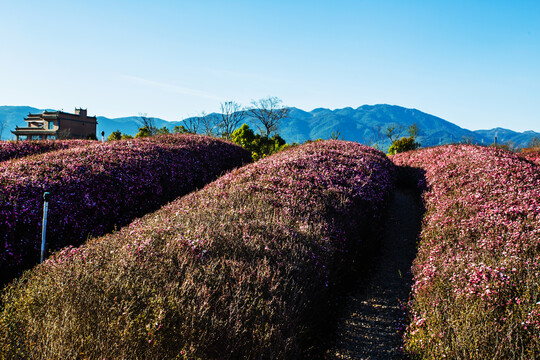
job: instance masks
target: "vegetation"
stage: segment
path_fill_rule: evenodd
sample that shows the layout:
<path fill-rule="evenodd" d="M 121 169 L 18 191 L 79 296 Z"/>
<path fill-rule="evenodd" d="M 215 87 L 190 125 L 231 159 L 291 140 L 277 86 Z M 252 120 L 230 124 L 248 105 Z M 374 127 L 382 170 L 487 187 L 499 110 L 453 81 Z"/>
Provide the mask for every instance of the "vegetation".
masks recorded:
<path fill-rule="evenodd" d="M 289 147 L 279 135 L 275 135 L 270 138 L 254 133 L 247 124 L 243 124 L 240 128 L 233 132 L 232 137 L 232 141 L 237 144 L 240 145 L 247 150 L 251 152 L 253 160 L 255 161 L 272 154 L 276 153 Z"/>
<path fill-rule="evenodd" d="M 227 174 L 201 190 L 179 199 L 123 229 L 77 248 L 68 248 L 25 274 L 21 280 L 3 290 L 0 317 L 0 357 L 43 359 L 73 358 L 148 359 L 285 359 L 306 358 L 310 347 L 321 340 L 317 335 L 326 322 L 334 301 L 335 290 L 358 257 L 362 247 L 374 240 L 383 217 L 387 197 L 391 193 L 394 166 L 383 153 L 355 143 L 327 141 L 300 146 L 263 159 Z"/>
<path fill-rule="evenodd" d="M 412 299 L 411 320 L 406 335 L 406 347 L 413 355 L 425 359 L 532 359 L 540 357 L 540 245 L 540 168 L 510 152 L 496 148 L 465 145 L 453 145 L 426 149 L 395 155 L 392 160 L 398 165 L 404 165 L 418 168 L 425 172 L 425 178 L 416 179 L 421 186 L 428 185 L 423 199 L 427 208 L 417 257 L 413 267 L 414 281 Z"/>
<path fill-rule="evenodd" d="M 260 133 L 264 138 L 270 138 L 271 135 L 277 133 L 281 120 L 288 116 L 290 109 L 282 105 L 282 100 L 276 97 L 269 97 L 271 96 L 255 101 L 251 101 L 251 107 L 248 111 L 250 116 L 257 121 Z"/>
<path fill-rule="evenodd" d="M 136 217 L 155 209 L 180 195 L 188 193 L 212 180 L 223 172 L 251 160 L 248 152 L 233 144 L 202 136 L 170 135 L 132 140 L 107 142 L 94 142 L 90 145 L 51 152 L 10 162 L 0 163 L 0 268 L 0 283 L 10 280 L 22 270 L 31 266 L 39 259 L 43 192 L 50 192 L 49 212 L 47 234 L 54 250 L 69 245 L 78 245 L 89 236 L 98 236 L 128 223 Z"/>
<path fill-rule="evenodd" d="M 412 150 L 418 149 L 420 146 L 420 144 L 416 142 L 417 137 L 420 131 L 416 124 L 411 124 L 407 129 L 408 137 L 404 137 L 398 138 L 401 131 L 394 126 L 389 126 L 386 130 L 386 134 L 391 143 L 388 152 L 391 155 Z"/>
<path fill-rule="evenodd" d="M 0 162 L 8 160 L 20 158 L 52 151 L 95 144 L 93 141 L 85 140 L 50 140 L 28 141 L 13 141 L 0 141 Z"/>
<path fill-rule="evenodd" d="M 402 138 L 395 140 L 390 147 L 388 151 L 389 154 L 395 154 L 416 149 L 419 148 L 420 144 L 415 141 L 415 138 L 411 137 L 402 137 Z"/>

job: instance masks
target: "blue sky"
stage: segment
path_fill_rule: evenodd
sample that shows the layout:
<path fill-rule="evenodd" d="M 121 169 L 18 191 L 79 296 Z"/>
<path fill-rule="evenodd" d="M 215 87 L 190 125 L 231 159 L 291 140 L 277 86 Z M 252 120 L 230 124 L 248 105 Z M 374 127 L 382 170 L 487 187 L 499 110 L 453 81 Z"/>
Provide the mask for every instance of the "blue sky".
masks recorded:
<path fill-rule="evenodd" d="M 319 107 L 338 108 L 384 103 L 418 109 L 473 130 L 500 126 L 518 131 L 531 130 L 540 131 L 540 1 L 303 1 L 203 1 L 26 1 L 0 1 L 0 105 L 23 105 L 72 111 L 76 107 L 86 107 L 91 115 L 118 117 L 143 113 L 168 120 L 178 120 L 203 112 L 217 112 L 221 102 L 233 100 L 247 106 L 251 100 L 276 95 L 287 105 L 309 110 Z"/>

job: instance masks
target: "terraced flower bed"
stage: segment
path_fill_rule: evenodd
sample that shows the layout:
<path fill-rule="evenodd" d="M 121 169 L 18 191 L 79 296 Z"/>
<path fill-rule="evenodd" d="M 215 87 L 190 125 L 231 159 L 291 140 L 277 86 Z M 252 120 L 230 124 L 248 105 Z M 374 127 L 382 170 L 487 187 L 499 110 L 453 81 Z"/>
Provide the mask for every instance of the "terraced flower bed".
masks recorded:
<path fill-rule="evenodd" d="M 44 140 L 42 141 L 0 141 L 0 162 L 4 161 L 52 151 L 93 144 L 97 142 L 89 140 Z"/>
<path fill-rule="evenodd" d="M 406 165 L 423 169 L 428 188 L 424 195 L 426 210 L 418 255 L 413 267 L 414 278 L 411 321 L 406 336 L 407 349 L 420 358 L 431 359 L 532 359 L 540 356 L 540 167 L 522 159 L 516 155 L 499 149 L 460 145 L 454 145 L 426 149 L 395 155 L 392 160 L 398 165 Z"/>
<path fill-rule="evenodd" d="M 14 161 L 0 163 L 0 266 L 0 279 L 3 283 L 18 275 L 21 270 L 33 265 L 39 260 L 43 201 L 43 192 L 50 192 L 47 234 L 52 249 L 59 249 L 68 245 L 79 245 L 91 236 L 99 236 L 125 225 L 135 218 L 155 209 L 178 196 L 190 192 L 215 178 L 225 171 L 250 161 L 249 153 L 236 145 L 206 137 L 169 135 L 155 138 L 102 143 L 51 152 Z"/>
<path fill-rule="evenodd" d="M 6 359 L 16 357 L 41 359 L 52 358 L 237 359 L 292 359 L 305 356 L 315 342 L 332 306 L 336 289 L 364 248 L 379 231 L 388 196 L 392 190 L 394 166 L 383 153 L 355 143 L 336 141 L 325 141 L 296 147 L 233 171 L 197 192 L 187 195 L 136 221 L 119 231 L 89 242 L 79 248 L 68 248 L 23 275 L 22 280 L 9 286 L 3 291 L 0 318 L 0 351 Z"/>

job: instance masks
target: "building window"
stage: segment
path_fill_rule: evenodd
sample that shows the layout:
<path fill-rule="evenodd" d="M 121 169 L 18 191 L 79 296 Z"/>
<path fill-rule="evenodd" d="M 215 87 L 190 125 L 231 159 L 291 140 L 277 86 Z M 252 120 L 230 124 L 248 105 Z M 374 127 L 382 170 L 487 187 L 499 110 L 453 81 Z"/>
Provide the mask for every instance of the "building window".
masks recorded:
<path fill-rule="evenodd" d="M 54 128 L 54 123 L 51 121 L 49 121 L 48 124 L 48 130 L 53 130 Z"/>
<path fill-rule="evenodd" d="M 34 140 L 40 140 L 43 138 L 39 135 L 33 135 L 31 139 Z"/>
<path fill-rule="evenodd" d="M 48 135 L 47 138 L 49 140 L 55 140 L 56 138 L 56 136 L 54 135 Z"/>

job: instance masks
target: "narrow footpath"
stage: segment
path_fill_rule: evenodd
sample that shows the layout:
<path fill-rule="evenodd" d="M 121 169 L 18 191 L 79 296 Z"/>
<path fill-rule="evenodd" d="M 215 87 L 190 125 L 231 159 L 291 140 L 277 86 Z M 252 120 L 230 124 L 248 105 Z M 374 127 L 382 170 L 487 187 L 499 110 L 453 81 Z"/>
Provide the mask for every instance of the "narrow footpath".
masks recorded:
<path fill-rule="evenodd" d="M 400 350 L 402 343 L 399 327 L 403 322 L 403 312 L 401 304 L 405 304 L 408 298 L 412 282 L 410 269 L 412 262 L 416 255 L 416 243 L 421 223 L 421 212 L 414 193 L 406 189 L 398 188 L 391 202 L 383 239 L 381 239 L 380 248 L 369 267 L 372 274 L 358 282 L 356 290 L 346 299 L 346 305 L 338 323 L 336 339 L 333 347 L 326 352 L 324 359 L 407 359 Z"/>

